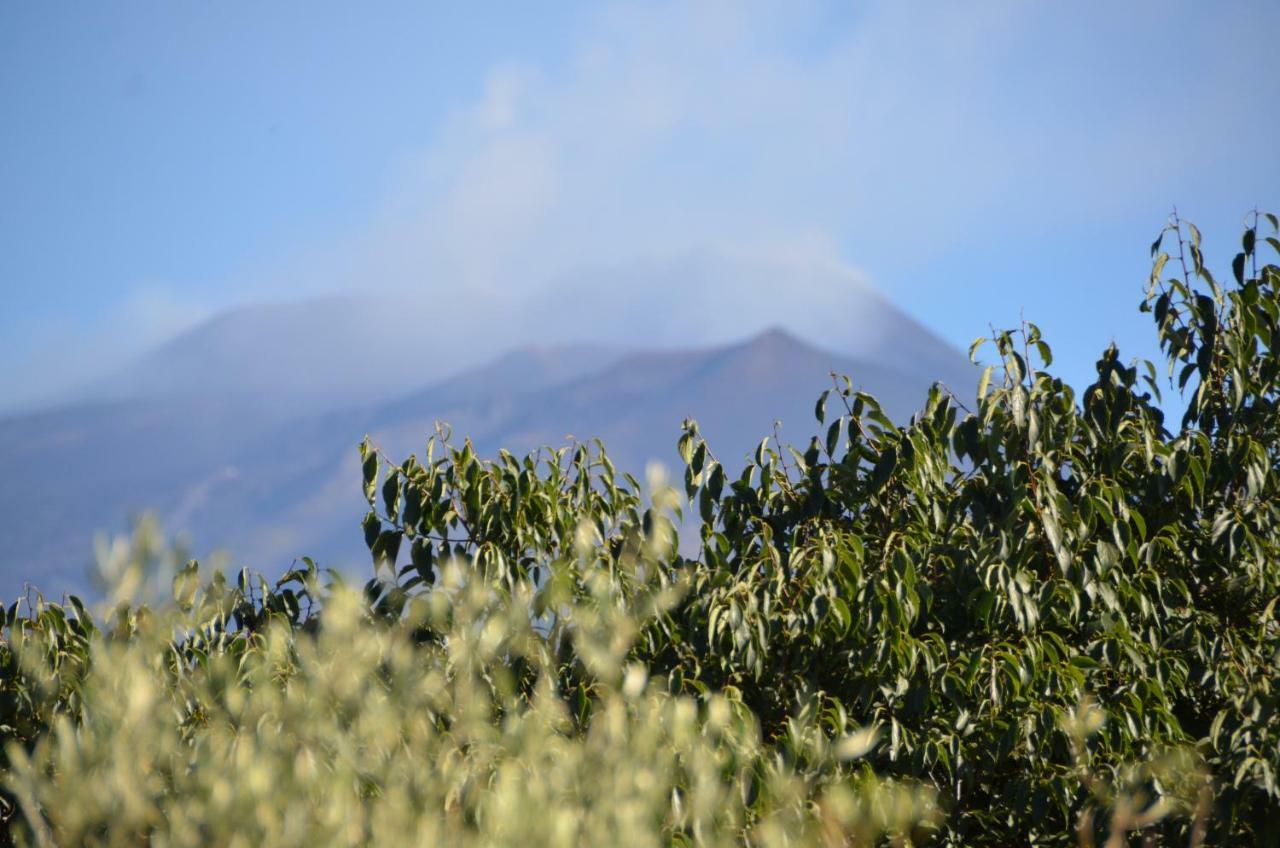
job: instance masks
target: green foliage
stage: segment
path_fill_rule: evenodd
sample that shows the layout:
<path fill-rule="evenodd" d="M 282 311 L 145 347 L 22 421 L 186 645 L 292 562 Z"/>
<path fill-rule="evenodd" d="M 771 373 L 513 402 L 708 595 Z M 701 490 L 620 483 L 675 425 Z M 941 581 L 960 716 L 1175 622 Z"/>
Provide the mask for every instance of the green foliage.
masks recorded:
<path fill-rule="evenodd" d="M 313 566 L 290 575 L 262 598 L 248 588 L 174 580 L 177 603 L 160 612 L 123 607 L 111 638 L 95 633 L 76 648 L 92 667 L 74 680 L 82 710 L 60 709 L 30 745 L 10 744 L 6 779 L 20 817 L 11 833 L 18 843 L 40 845 L 421 845 L 738 844 L 745 836 L 764 846 L 838 838 L 872 845 L 884 834 L 925 834 L 938 818 L 934 791 L 912 783 L 882 781 L 856 763 L 874 740 L 853 728 L 833 740 L 811 711 L 795 716 L 784 745 L 765 744 L 752 713 L 730 695 L 690 698 L 630 658 L 633 635 L 677 601 L 679 591 L 637 578 L 627 599 L 603 571 L 588 575 L 576 593 L 521 585 L 503 592 L 455 559 L 440 566 L 431 593 L 418 593 L 394 619 L 366 595 L 336 584 L 324 589 Z M 63 642 L 46 605 L 34 620 L 22 619 L 12 651 L 28 689 L 45 692 L 64 684 L 66 664 L 52 658 Z M 299 619 L 290 605 L 274 605 L 290 582 L 324 603 L 322 616 Z M 662 534 L 637 537 L 637 565 L 651 569 L 668 555 Z M 557 611 L 559 645 L 540 623 L 549 593 Z M 580 534 L 575 569 L 580 573 L 594 555 L 586 534 Z M 580 683 L 570 691 L 560 685 L 566 674 Z"/>
<path fill-rule="evenodd" d="M 1252 214 L 1225 284 L 1207 270 L 1197 229 L 1174 217 L 1156 242 L 1146 300 L 1186 413 L 1175 431 L 1165 423 L 1157 367 L 1103 352 L 1094 383 L 1078 395 L 1050 373 L 1051 350 L 1031 323 L 974 343 L 993 352 L 972 405 L 936 386 L 911 422 L 893 422 L 846 378 L 817 400 L 817 434 L 802 451 L 766 438 L 735 476 L 689 420 L 679 440 L 683 496 L 655 476 L 645 484 L 615 470 L 599 443 L 486 460 L 441 429 L 420 457 L 394 462 L 362 443 L 367 538 L 375 573 L 358 597 L 308 561 L 274 585 L 255 579 L 201 581 L 194 565 L 176 569 L 174 601 L 163 608 L 116 600 L 101 631 L 79 601 L 10 609 L 0 650 L 7 820 L 17 840 L 96 844 L 455 842 L 863 844 L 1043 844 L 1280 844 L 1280 721 L 1278 705 L 1280 562 L 1280 269 L 1257 254 L 1280 249 L 1275 217 Z"/>

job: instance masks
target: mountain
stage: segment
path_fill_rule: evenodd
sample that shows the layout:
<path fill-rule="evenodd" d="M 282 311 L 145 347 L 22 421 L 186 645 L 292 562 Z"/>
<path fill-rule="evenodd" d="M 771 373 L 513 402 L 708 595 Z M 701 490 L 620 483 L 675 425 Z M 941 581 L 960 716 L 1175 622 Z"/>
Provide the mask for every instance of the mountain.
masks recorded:
<path fill-rule="evenodd" d="M 873 363 L 824 351 L 775 328 L 736 344 L 707 349 L 619 351 L 585 347 L 523 349 L 390 403 L 280 419 L 233 400 L 138 401 L 88 405 L 0 422 L 0 591 L 11 596 L 29 579 L 48 592 L 82 591 L 94 530 L 123 531 L 131 514 L 146 507 L 158 510 L 167 526 L 186 530 L 197 554 L 214 547 L 228 549 L 240 562 L 273 572 L 303 553 L 358 571 L 364 565 L 359 520 L 363 511 L 355 446 L 366 431 L 393 457 L 421 450 L 438 421 L 445 421 L 487 455 L 502 447 L 519 452 L 576 438 L 601 438 L 619 466 L 638 472 L 652 459 L 676 466 L 675 444 L 683 418 L 696 417 L 718 455 L 730 467 L 743 459 L 779 418 L 783 437 L 801 446 L 814 431 L 812 404 L 836 370 L 882 399 L 892 416 L 906 417 L 921 403 L 930 380 Z M 958 384 L 972 378 L 959 355 L 944 377 Z"/>
<path fill-rule="evenodd" d="M 955 362 L 956 350 L 898 308 L 847 266 L 802 255 L 754 254 L 708 247 L 668 257 L 579 270 L 518 294 L 458 291 L 427 279 L 417 289 L 248 305 L 220 313 L 76 393 L 70 401 L 94 400 L 224 398 L 288 415 L 389 401 L 494 361 L 514 350 L 545 348 L 609 351 L 723 346 L 781 325 L 813 345 L 903 372 L 926 376 L 947 371 Z"/>
<path fill-rule="evenodd" d="M 722 445 L 724 459 L 744 457 L 780 419 L 782 435 L 796 442 L 806 442 L 814 425 L 811 412 L 817 396 L 832 385 L 830 373 L 848 374 L 857 386 L 879 396 L 893 415 L 905 418 L 919 405 L 931 380 L 867 361 L 818 349 L 774 327 L 747 340 L 730 345 L 706 349 L 640 351 L 627 354 L 600 370 L 547 389 L 492 397 L 482 402 L 452 409 L 425 404 L 413 411 L 386 408 L 372 431 L 395 453 L 407 452 L 432 418 L 447 412 L 456 432 L 468 434 L 480 450 L 528 450 L 544 444 L 561 444 L 568 438 L 600 438 L 623 464 L 639 469 L 651 458 L 672 463 L 681 420 L 694 416 L 713 445 Z M 938 378 L 967 379 L 967 365 L 958 365 Z"/>
<path fill-rule="evenodd" d="M 416 415 L 483 402 L 497 396 L 516 396 L 540 390 L 552 385 L 569 382 L 609 366 L 625 354 L 625 349 L 606 345 L 583 344 L 558 346 L 530 345 L 515 349 L 482 366 L 453 376 L 420 391 L 379 407 L 374 419 L 410 418 Z"/>
<path fill-rule="evenodd" d="M 276 528 L 255 539 L 245 550 L 269 551 L 283 539 L 278 528 L 311 527 L 310 546 L 297 547 L 301 538 L 287 537 L 294 550 L 314 551 L 341 563 L 363 563 L 365 554 L 356 519 L 366 509 L 360 493 L 358 460 L 352 433 L 368 432 L 386 453 L 397 458 L 421 452 L 437 421 L 448 422 L 455 434 L 468 436 L 482 455 L 494 455 L 500 447 L 519 454 L 545 445 L 560 446 L 570 439 L 600 438 L 618 467 L 640 474 L 649 461 L 660 461 L 673 471 L 680 463 L 675 449 L 683 418 L 695 417 L 717 454 L 730 468 L 744 460 L 763 437 L 772 433 L 777 419 L 783 438 L 803 447 L 817 430 L 811 414 L 818 395 L 831 385 L 831 372 L 850 375 L 855 386 L 877 395 L 893 417 L 904 420 L 919 407 L 932 380 L 815 348 L 780 329 L 771 329 L 740 343 L 708 349 L 633 351 L 593 372 L 556 384 L 526 386 L 452 404 L 446 391 L 419 393 L 412 402 L 391 403 L 371 412 L 360 429 L 354 421 L 328 423 L 326 435 L 316 432 L 303 441 L 333 450 L 328 466 L 310 466 L 306 482 L 265 525 Z M 975 382 L 968 365 L 958 353 L 943 376 L 957 386 Z M 470 375 L 455 381 L 475 385 Z"/>
<path fill-rule="evenodd" d="M 47 592 L 84 591 L 95 532 L 125 532 L 131 515 L 153 508 L 167 527 L 185 532 L 196 555 L 226 548 L 240 564 L 274 573 L 304 553 L 362 573 L 367 566 L 358 522 L 363 513 L 356 446 L 367 432 L 393 457 L 421 450 L 439 420 L 487 455 L 599 437 L 619 466 L 639 474 L 651 459 L 676 467 L 675 445 L 683 418 L 697 418 L 718 456 L 730 469 L 779 423 L 783 438 L 802 447 L 815 430 L 811 405 L 836 371 L 881 399 L 892 416 L 904 419 L 919 406 L 930 383 L 940 378 L 964 394 L 977 380 L 964 357 L 844 270 L 698 253 L 665 263 L 639 264 L 638 270 L 559 280 L 546 295 L 507 308 L 409 298 L 342 298 L 252 307 L 226 313 L 182 335 L 82 394 L 85 399 L 48 410 L 0 419 L 0 598 L 14 596 L 28 580 Z M 761 324 L 750 306 L 762 297 L 776 302 L 780 325 Z M 539 335 L 561 342 L 530 344 Z"/>
<path fill-rule="evenodd" d="M 162 398 L 172 400 L 216 397 L 248 402 L 264 410 L 325 409 L 389 399 L 406 388 L 446 377 L 461 367 L 478 364 L 490 354 L 480 351 L 468 356 L 455 338 L 446 338 L 426 303 L 384 295 L 375 298 L 337 297 L 254 305 L 228 310 L 187 331 L 84 390 L 89 396 L 106 399 Z"/>
<path fill-rule="evenodd" d="M 586 269 L 562 276 L 520 306 L 521 320 L 534 327 L 572 328 L 572 339 L 587 342 L 623 342 L 634 347 L 669 349 L 698 346 L 724 346 L 780 325 L 816 347 L 845 354 L 860 361 L 930 378 L 953 369 L 958 358 L 955 348 L 926 328 L 868 283 L 862 274 L 844 264 L 802 255 L 759 254 L 738 250 L 705 248 L 669 257 L 633 261 L 624 266 Z"/>

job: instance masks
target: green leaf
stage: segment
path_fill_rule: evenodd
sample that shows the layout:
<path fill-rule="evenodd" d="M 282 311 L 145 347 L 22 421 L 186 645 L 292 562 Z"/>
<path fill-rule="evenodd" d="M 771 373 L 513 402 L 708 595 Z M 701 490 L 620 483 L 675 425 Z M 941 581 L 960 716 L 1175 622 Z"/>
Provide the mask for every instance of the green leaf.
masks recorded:
<path fill-rule="evenodd" d="M 680 437 L 678 444 L 678 452 L 685 465 L 689 465 L 692 460 L 694 448 L 694 441 L 691 433 L 687 432 Z"/>
<path fill-rule="evenodd" d="M 1155 284 L 1159 280 L 1164 268 L 1170 257 L 1167 253 L 1162 253 L 1155 259 L 1150 276 L 1152 283 Z"/>
<path fill-rule="evenodd" d="M 824 423 L 826 411 L 826 403 L 831 390 L 825 390 L 820 395 L 814 407 L 814 414 L 817 421 L 820 424 Z"/>
<path fill-rule="evenodd" d="M 715 501 L 708 487 L 703 487 L 699 493 L 699 514 L 704 524 L 709 525 L 713 522 Z"/>
<path fill-rule="evenodd" d="M 839 418 L 827 428 L 825 443 L 826 450 L 829 456 L 834 456 L 838 448 L 843 424 L 843 418 Z"/>
<path fill-rule="evenodd" d="M 435 576 L 434 569 L 434 547 L 426 537 L 418 537 L 412 542 L 410 550 L 411 562 L 419 577 L 428 585 L 433 585 Z"/>
<path fill-rule="evenodd" d="M 366 515 L 362 523 L 366 544 L 369 549 L 372 550 L 381 532 L 382 525 L 376 513 L 371 510 Z"/>
<path fill-rule="evenodd" d="M 892 475 L 896 467 L 898 459 L 897 448 L 893 445 L 889 445 L 881 453 L 873 469 L 871 477 L 871 486 L 873 491 L 878 491 L 883 488 Z"/>
<path fill-rule="evenodd" d="M 378 454 L 372 448 L 367 439 L 361 444 L 362 472 L 365 498 L 371 506 L 376 499 L 379 464 Z"/>
<path fill-rule="evenodd" d="M 978 385 L 977 396 L 980 400 L 986 397 L 995 366 L 989 365 L 983 369 Z"/>
<path fill-rule="evenodd" d="M 725 474 L 721 465 L 714 461 L 711 466 L 706 485 L 706 489 L 709 495 L 712 499 L 719 500 L 723 491 L 725 480 Z"/>
<path fill-rule="evenodd" d="M 388 475 L 382 486 L 382 498 L 384 506 L 384 511 L 388 518 L 393 522 L 398 520 L 401 494 L 400 479 L 400 474 L 398 470 L 393 469 Z"/>
<path fill-rule="evenodd" d="M 859 730 L 840 739 L 835 746 L 835 756 L 842 761 L 847 761 L 860 759 L 871 753 L 879 743 L 881 736 L 878 726 L 873 725 Z"/>

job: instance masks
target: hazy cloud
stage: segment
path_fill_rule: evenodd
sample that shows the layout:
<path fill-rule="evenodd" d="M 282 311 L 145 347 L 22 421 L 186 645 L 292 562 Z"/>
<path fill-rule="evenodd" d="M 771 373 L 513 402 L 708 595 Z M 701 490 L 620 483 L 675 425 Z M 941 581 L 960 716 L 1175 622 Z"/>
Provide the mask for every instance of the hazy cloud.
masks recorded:
<path fill-rule="evenodd" d="M 95 322 L 83 324 L 66 319 L 51 319 L 28 326 L 22 339 L 12 339 L 0 353 L 12 361 L 11 378 L 0 385 L 7 394 L 0 404 L 0 412 L 60 401 L 109 374 L 126 362 L 208 318 L 213 312 L 208 306 L 184 299 L 174 287 L 154 285 L 137 290 L 111 308 Z M 56 375 L 57 380 L 46 379 L 46 375 Z"/>
<path fill-rule="evenodd" d="M 363 246 L 362 266 L 395 257 L 362 285 L 456 286 L 526 293 L 575 268 L 667 255 L 713 244 L 794 250 L 804 244 L 858 263 L 864 250 L 882 256 L 896 249 L 922 254 L 1036 216 L 1040 226 L 1122 214 L 1153 186 L 1173 187 L 1187 171 L 1250 149 L 1248 140 L 1222 142 L 1220 128 L 1250 111 L 1241 104 L 1256 95 L 1232 83 L 1248 78 L 1247 51 L 1216 48 L 1250 41 L 1246 22 L 1212 19 L 1207 32 L 1190 33 L 1152 13 L 1161 7 L 1090 5 L 1064 12 L 1013 2 L 978 4 L 872 4 L 853 21 L 839 21 L 818 8 L 710 3 L 611 7 L 584 24 L 577 48 L 563 68 L 494 68 L 473 105 L 460 111 L 404 174 L 389 207 L 398 221 Z M 1214 46 L 1187 68 L 1169 68 L 1145 50 L 1163 47 L 1169 36 L 1193 37 Z M 1179 84 L 1194 108 L 1172 109 L 1161 94 Z M 748 302 L 748 315 L 766 307 Z"/>
<path fill-rule="evenodd" d="M 1165 4 L 877 3 L 862 5 L 708 3 L 621 4 L 590 12 L 566 61 L 544 67 L 496 66 L 418 154 L 392 167 L 392 184 L 382 208 L 361 231 L 226 281 L 226 302 L 339 291 L 407 290 L 433 302 L 457 300 L 520 320 L 519 304 L 585 268 L 626 268 L 707 249 L 783 257 L 796 268 L 815 263 L 838 270 L 820 279 L 866 282 L 855 264 L 881 272 L 908 260 L 918 269 L 957 245 L 1116 219 L 1146 206 L 1153 194 L 1172 201 L 1191 173 L 1252 155 L 1268 120 L 1253 104 L 1276 84 L 1254 78 L 1265 11 L 1204 16 Z M 175 296 L 158 306 L 126 304 L 68 348 L 71 356 L 109 362 L 204 313 Z M 798 293 L 745 284 L 730 317 L 745 333 L 776 320 L 781 301 Z M 845 304 L 849 290 L 802 292 L 814 307 L 783 310 L 798 332 L 831 323 L 831 308 Z M 893 280 L 900 303 L 950 284 L 938 273 Z M 599 285 L 639 285 L 633 274 L 599 274 Z M 605 292 L 592 300 L 600 311 L 630 300 Z M 32 348 L 31 364 L 45 356 L 51 343 Z"/>

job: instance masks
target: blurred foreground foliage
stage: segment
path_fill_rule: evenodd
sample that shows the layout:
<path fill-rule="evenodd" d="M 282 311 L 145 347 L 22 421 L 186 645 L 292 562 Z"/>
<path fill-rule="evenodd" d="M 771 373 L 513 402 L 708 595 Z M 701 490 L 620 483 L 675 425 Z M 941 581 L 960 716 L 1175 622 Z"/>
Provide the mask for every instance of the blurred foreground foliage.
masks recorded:
<path fill-rule="evenodd" d="M 273 584 L 244 570 L 232 581 L 175 558 L 150 529 L 101 553 L 112 595 L 95 618 L 79 600 L 23 599 L 6 610 L 0 653 L 3 814 L 8 839 L 30 845 L 612 844 L 1279 845 L 1280 499 L 1280 269 L 1257 255 L 1280 250 L 1275 217 L 1251 214 L 1229 277 L 1219 282 L 1205 264 L 1198 230 L 1174 217 L 1152 247 L 1153 269 L 1143 309 L 1153 315 L 1168 371 L 1104 351 L 1095 382 L 1079 396 L 1049 372 L 1052 352 L 1031 323 L 978 340 L 996 352 L 972 400 L 937 385 L 910 423 L 896 425 L 846 378 L 817 400 L 818 435 L 800 450 L 767 439 L 734 477 L 689 421 L 680 437 L 684 491 L 616 471 L 598 443 L 486 460 L 441 429 L 420 456 L 397 462 L 361 445 L 374 578 L 358 590 L 306 560 Z M 1167 424 L 1158 400 L 1167 376 L 1186 406 L 1180 423 Z M 172 598 L 156 599 L 154 573 L 172 571 Z"/>

